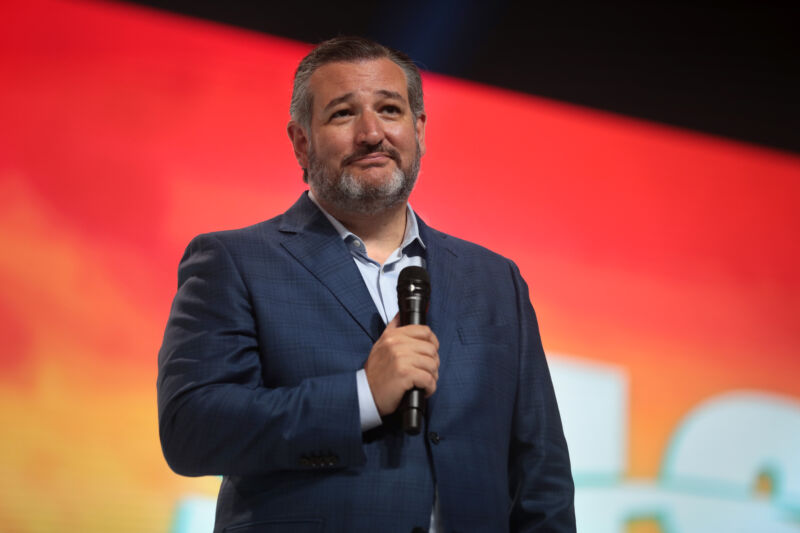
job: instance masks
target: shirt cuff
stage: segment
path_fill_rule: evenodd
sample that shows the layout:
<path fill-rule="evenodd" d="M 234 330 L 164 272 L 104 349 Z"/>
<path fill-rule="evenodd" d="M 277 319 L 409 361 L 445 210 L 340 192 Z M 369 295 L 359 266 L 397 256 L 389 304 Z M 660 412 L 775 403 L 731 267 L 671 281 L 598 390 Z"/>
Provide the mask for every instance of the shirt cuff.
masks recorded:
<path fill-rule="evenodd" d="M 378 410 L 373 398 L 364 369 L 359 369 L 356 374 L 358 399 L 361 428 L 362 432 L 372 429 L 381 425 L 382 421 Z"/>

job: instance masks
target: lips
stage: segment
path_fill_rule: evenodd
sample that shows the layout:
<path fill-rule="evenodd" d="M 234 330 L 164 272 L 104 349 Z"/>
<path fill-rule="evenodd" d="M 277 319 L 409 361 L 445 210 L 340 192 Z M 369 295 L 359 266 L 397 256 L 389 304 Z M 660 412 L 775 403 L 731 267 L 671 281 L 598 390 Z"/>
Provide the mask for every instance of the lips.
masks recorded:
<path fill-rule="evenodd" d="M 378 153 L 372 153 L 367 155 L 355 158 L 352 162 L 357 163 L 363 163 L 367 164 L 372 163 L 380 163 L 389 161 L 391 158 L 388 154 Z"/>
<path fill-rule="evenodd" d="M 366 153 L 362 153 L 354 154 L 345 158 L 343 165 L 347 165 L 355 163 L 363 164 L 367 165 L 372 164 L 383 164 L 391 160 L 393 160 L 399 164 L 399 153 L 393 150 L 386 151 L 374 151 Z"/>

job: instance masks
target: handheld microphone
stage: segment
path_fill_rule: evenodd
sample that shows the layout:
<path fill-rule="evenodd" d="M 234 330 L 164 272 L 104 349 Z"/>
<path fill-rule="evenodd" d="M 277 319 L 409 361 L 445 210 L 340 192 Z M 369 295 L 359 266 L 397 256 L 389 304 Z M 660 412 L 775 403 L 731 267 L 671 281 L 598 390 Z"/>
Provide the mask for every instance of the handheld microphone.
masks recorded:
<path fill-rule="evenodd" d="M 426 325 L 426 317 L 430 296 L 430 281 L 428 273 L 424 268 L 416 266 L 410 266 L 403 269 L 399 274 L 397 288 L 400 325 Z M 420 432 L 425 412 L 425 401 L 424 390 L 414 388 L 406 392 L 400 405 L 403 421 L 403 430 L 410 435 L 415 435 Z"/>

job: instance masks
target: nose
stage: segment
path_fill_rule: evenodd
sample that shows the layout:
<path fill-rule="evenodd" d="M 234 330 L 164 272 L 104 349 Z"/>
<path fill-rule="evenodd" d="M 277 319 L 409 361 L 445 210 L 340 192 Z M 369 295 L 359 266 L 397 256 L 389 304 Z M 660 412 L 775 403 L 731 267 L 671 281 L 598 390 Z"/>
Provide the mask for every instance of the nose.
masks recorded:
<path fill-rule="evenodd" d="M 380 119 L 373 111 L 367 110 L 360 115 L 357 125 L 356 139 L 356 143 L 360 145 L 363 144 L 372 146 L 380 144 L 384 139 L 384 133 Z"/>

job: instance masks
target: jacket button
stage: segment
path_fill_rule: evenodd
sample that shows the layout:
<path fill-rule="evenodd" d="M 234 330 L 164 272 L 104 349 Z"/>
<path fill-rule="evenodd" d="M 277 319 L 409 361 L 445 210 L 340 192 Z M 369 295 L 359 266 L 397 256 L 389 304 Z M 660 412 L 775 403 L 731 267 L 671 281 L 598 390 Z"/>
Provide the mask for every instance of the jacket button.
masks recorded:
<path fill-rule="evenodd" d="M 440 436 L 435 432 L 429 432 L 428 437 L 431 443 L 435 444 L 439 444 L 440 440 Z"/>
<path fill-rule="evenodd" d="M 312 462 L 311 461 L 308 457 L 301 457 L 299 461 L 300 465 L 306 467 L 311 466 Z"/>

